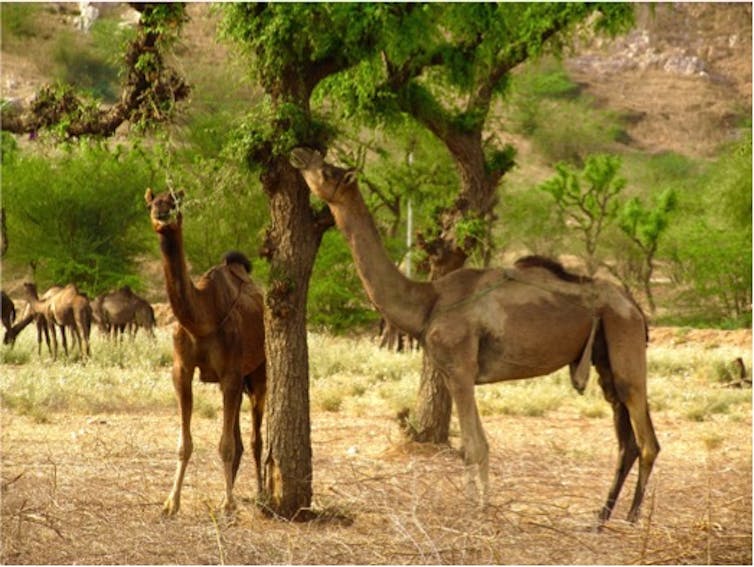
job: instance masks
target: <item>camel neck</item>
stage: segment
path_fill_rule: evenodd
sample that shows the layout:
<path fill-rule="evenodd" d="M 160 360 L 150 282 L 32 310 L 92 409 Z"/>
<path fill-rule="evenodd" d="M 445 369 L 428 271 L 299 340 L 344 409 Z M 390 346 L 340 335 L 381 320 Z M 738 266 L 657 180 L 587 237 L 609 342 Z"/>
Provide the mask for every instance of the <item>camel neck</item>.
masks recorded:
<path fill-rule="evenodd" d="M 167 295 L 174 314 L 180 324 L 193 334 L 197 334 L 200 321 L 196 313 L 197 297 L 197 291 L 189 275 L 185 258 L 181 227 L 164 231 L 159 234 L 160 247 L 162 255 L 162 261 L 165 278 Z"/>
<path fill-rule="evenodd" d="M 357 188 L 353 189 L 346 197 L 343 203 L 330 205 L 338 227 L 344 235 L 351 250 L 357 270 L 366 292 L 375 307 L 387 320 L 400 329 L 417 337 L 421 335 L 436 299 L 436 293 L 430 283 L 409 280 L 396 266 L 388 255 L 382 243 L 373 219 Z"/>
<path fill-rule="evenodd" d="M 47 306 L 47 302 L 40 299 L 36 290 L 27 290 L 27 299 L 30 307 L 33 312 L 39 314 L 44 314 Z"/>

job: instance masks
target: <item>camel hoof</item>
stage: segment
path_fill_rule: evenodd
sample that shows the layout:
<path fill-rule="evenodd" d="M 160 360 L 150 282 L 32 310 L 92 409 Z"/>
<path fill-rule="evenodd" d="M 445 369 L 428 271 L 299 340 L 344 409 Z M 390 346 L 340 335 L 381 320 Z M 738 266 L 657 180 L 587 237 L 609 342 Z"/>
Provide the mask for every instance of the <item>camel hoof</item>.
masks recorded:
<path fill-rule="evenodd" d="M 172 498 L 168 498 L 165 502 L 163 506 L 162 515 L 166 517 L 171 517 L 176 515 L 179 510 L 180 504 Z"/>
<path fill-rule="evenodd" d="M 236 503 L 234 499 L 229 499 L 225 498 L 221 507 L 222 513 L 226 516 L 232 516 L 235 512 L 237 508 Z"/>

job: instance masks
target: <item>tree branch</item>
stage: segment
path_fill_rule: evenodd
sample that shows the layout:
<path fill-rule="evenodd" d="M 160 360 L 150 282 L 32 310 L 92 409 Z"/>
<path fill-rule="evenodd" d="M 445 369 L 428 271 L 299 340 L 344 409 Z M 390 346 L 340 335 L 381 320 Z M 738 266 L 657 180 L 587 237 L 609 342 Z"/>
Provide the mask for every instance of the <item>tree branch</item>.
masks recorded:
<path fill-rule="evenodd" d="M 125 71 L 120 100 L 116 104 L 109 107 L 79 98 L 71 85 L 45 85 L 25 109 L 7 105 L 3 107 L 0 117 L 2 130 L 18 134 L 34 134 L 42 129 L 60 126 L 66 138 L 88 135 L 108 137 L 112 135 L 120 125 L 127 121 L 144 126 L 164 121 L 170 118 L 177 102 L 186 98 L 189 93 L 189 86 L 179 74 L 164 64 L 161 45 L 169 42 L 169 33 L 177 33 L 187 18 L 183 4 L 162 5 L 145 3 L 133 6 L 141 13 L 137 36 L 128 47 L 124 57 Z"/>

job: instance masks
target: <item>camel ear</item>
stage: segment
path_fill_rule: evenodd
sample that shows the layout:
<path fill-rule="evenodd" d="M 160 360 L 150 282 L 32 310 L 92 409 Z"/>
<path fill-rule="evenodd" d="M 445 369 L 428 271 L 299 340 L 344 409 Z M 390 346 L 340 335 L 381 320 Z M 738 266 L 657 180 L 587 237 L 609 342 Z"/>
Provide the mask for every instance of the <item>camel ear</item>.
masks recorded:
<path fill-rule="evenodd" d="M 346 171 L 344 175 L 344 182 L 349 185 L 353 184 L 357 182 L 357 170 L 353 169 Z"/>
<path fill-rule="evenodd" d="M 154 194 L 152 189 L 151 188 L 147 188 L 144 197 L 145 201 L 148 206 L 151 205 L 152 201 L 154 200 Z"/>

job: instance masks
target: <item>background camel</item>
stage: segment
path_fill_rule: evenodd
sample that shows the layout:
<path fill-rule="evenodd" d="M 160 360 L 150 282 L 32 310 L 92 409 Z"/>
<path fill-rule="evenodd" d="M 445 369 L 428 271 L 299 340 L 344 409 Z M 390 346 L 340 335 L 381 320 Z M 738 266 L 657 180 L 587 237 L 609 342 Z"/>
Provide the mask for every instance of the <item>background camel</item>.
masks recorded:
<path fill-rule="evenodd" d="M 81 357 L 91 356 L 90 338 L 92 319 L 92 311 L 88 298 L 79 292 L 75 284 L 68 284 L 61 291 L 50 298 L 48 313 L 48 325 L 53 322 L 62 329 L 69 328 L 76 342 Z M 52 334 L 53 357 L 57 356 L 57 346 L 56 335 Z"/>
<path fill-rule="evenodd" d="M 129 286 L 124 286 L 116 290 L 100 295 L 92 302 L 93 316 L 101 331 L 114 339 L 121 338 L 128 328 L 133 337 L 138 326 L 144 326 L 153 337 L 154 316 L 152 309 L 148 302 L 133 292 Z"/>
<path fill-rule="evenodd" d="M 156 321 L 153 307 L 148 301 L 134 294 L 134 299 L 135 307 L 133 319 L 129 326 L 130 331 L 135 338 L 139 329 L 144 329 L 147 334 L 153 338 L 155 337 L 154 328 L 156 325 Z"/>
<path fill-rule="evenodd" d="M 31 322 L 35 322 L 37 333 L 38 355 L 41 355 L 42 337 L 44 337 L 49 353 L 53 354 L 50 342 L 50 331 L 55 332 L 54 325 L 51 329 L 48 324 L 47 315 L 47 307 L 49 299 L 62 290 L 63 288 L 59 286 L 53 286 L 46 291 L 43 295 L 36 300 L 34 298 L 36 291 L 36 287 L 28 287 L 32 284 L 25 284 L 24 291 L 27 302 L 20 320 L 13 325 L 11 329 L 7 331 L 4 337 L 4 344 L 8 344 L 13 345 L 17 337 Z M 67 355 L 67 347 L 65 331 L 61 326 L 60 331 L 64 349 Z"/>
<path fill-rule="evenodd" d="M 579 367 L 582 360 L 593 360 L 605 397 L 612 405 L 620 452 L 615 478 L 599 516 L 601 522 L 608 520 L 631 465 L 639 459 L 639 473 L 634 499 L 627 517 L 635 521 L 659 447 L 648 410 L 646 386 L 646 330 L 644 317 L 637 305 L 623 290 L 608 282 L 570 276 L 558 263 L 533 257 L 509 269 L 460 269 L 431 282 L 410 281 L 395 267 L 382 246 L 376 226 L 358 190 L 355 173 L 327 164 L 318 152 L 300 147 L 292 152 L 291 163 L 300 170 L 312 192 L 327 202 L 339 228 L 346 238 L 365 289 L 372 302 L 389 322 L 420 340 L 434 365 L 442 371 L 456 408 L 460 425 L 467 479 L 466 486 L 468 496 L 475 497 L 477 477 L 481 484 L 481 502 L 486 503 L 488 488 L 488 448 L 474 396 L 474 385 L 546 375 L 564 366 Z"/>
<path fill-rule="evenodd" d="M 0 316 L 2 323 L 6 330 L 6 334 L 11 329 L 16 317 L 16 311 L 14 303 L 8 295 L 4 291 L 0 291 L 0 298 L 1 302 L 0 309 Z"/>
<path fill-rule="evenodd" d="M 36 285 L 26 282 L 24 287 L 29 304 L 34 312 L 45 316 L 48 328 L 52 329 L 52 336 L 53 358 L 56 359 L 58 350 L 57 337 L 54 331 L 54 326 L 60 327 L 65 351 L 68 355 L 65 337 L 64 328 L 68 327 L 75 339 L 82 357 L 90 355 L 90 337 L 92 317 L 92 309 L 86 296 L 80 293 L 74 284 L 69 284 L 48 298 L 43 300 L 38 297 Z"/>
<path fill-rule="evenodd" d="M 192 405 L 192 380 L 195 367 L 200 369 L 200 381 L 219 383 L 223 398 L 223 423 L 219 452 L 224 465 L 226 490 L 223 508 L 229 513 L 234 507 L 232 490 L 243 450 L 240 432 L 240 411 L 243 390 L 248 394 L 251 402 L 253 431 L 251 441 L 256 465 L 257 487 L 261 489 L 261 426 L 266 388 L 263 311 L 263 295 L 249 278 L 250 262 L 240 253 L 226 253 L 223 264 L 215 266 L 201 276 L 196 285 L 190 280 L 184 254 L 182 232 L 182 215 L 179 208 L 181 194 L 167 193 L 155 196 L 150 188 L 145 195 L 153 228 L 159 237 L 167 294 L 177 320 L 173 337 L 173 363 L 172 376 L 181 415 L 181 430 L 178 446 L 178 461 L 173 487 L 164 505 L 164 513 L 171 515 L 179 511 L 182 482 L 192 450 L 190 424 Z"/>

